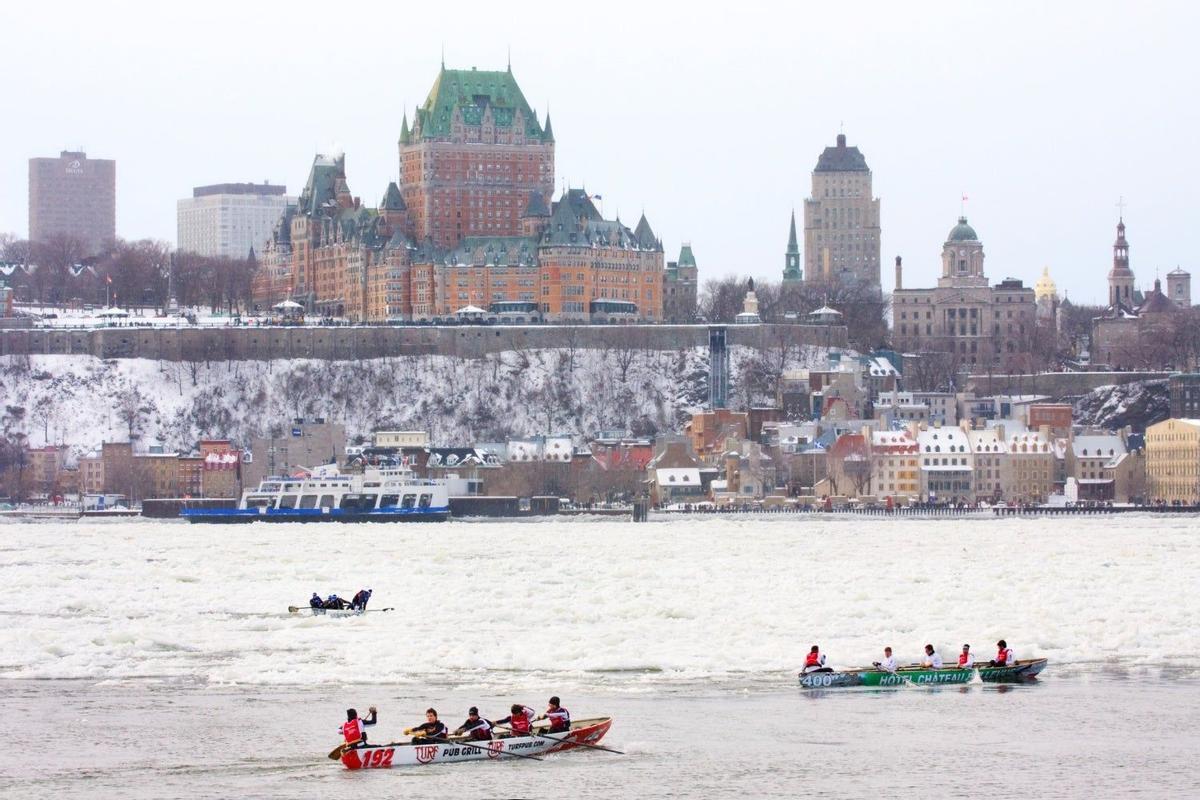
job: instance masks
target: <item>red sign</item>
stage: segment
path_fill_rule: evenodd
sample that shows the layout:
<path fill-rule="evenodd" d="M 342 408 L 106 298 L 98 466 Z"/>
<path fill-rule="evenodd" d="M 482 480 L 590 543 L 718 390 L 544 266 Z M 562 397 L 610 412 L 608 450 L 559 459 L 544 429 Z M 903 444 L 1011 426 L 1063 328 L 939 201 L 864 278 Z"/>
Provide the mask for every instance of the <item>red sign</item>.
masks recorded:
<path fill-rule="evenodd" d="M 440 745 L 422 745 L 413 747 L 417 761 L 421 764 L 428 764 L 437 756 Z"/>

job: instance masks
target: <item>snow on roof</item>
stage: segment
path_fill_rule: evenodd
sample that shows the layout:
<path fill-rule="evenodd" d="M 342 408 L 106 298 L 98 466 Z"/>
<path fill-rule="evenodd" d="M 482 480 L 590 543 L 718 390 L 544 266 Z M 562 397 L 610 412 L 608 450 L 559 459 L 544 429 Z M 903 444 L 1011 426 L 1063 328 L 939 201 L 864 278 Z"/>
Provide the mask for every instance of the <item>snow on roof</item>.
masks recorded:
<path fill-rule="evenodd" d="M 663 468 L 655 470 L 658 486 L 700 486 L 700 470 L 696 468 Z"/>
<path fill-rule="evenodd" d="M 1072 451 L 1076 457 L 1090 457 L 1113 456 L 1127 451 L 1121 437 L 1112 433 L 1107 435 L 1084 435 L 1076 436 L 1072 443 Z"/>

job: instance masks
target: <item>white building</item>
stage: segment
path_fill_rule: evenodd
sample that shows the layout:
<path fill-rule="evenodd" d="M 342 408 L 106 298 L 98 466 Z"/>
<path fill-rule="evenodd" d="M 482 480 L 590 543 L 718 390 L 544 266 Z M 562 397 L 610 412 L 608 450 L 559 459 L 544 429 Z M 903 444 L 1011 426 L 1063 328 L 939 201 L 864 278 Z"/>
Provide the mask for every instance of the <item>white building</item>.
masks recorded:
<path fill-rule="evenodd" d="M 295 203 L 295 198 L 286 196 L 286 187 L 267 184 L 227 183 L 194 188 L 192 197 L 179 200 L 177 204 L 177 249 L 211 257 L 246 258 L 252 247 L 256 253 L 262 253 L 274 227 L 288 205 Z"/>
<path fill-rule="evenodd" d="M 919 431 L 917 440 L 920 456 L 921 492 L 929 501 L 948 502 L 974 502 L 974 457 L 965 432 L 957 427 L 934 427 Z"/>

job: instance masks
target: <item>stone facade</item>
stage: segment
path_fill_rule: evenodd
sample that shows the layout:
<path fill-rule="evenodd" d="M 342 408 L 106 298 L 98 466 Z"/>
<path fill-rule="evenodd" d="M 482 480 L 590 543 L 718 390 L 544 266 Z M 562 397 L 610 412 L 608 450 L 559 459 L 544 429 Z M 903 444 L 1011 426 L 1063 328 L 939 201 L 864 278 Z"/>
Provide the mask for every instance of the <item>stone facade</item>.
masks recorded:
<path fill-rule="evenodd" d="M 671 324 L 690 323 L 696 320 L 698 297 L 698 268 L 690 244 L 685 243 L 682 247 L 677 261 L 667 263 L 664 273 L 664 280 L 662 292 L 663 302 L 662 321 Z"/>
<path fill-rule="evenodd" d="M 892 299 L 893 333 L 897 348 L 907 351 L 949 353 L 959 367 L 1027 371 L 1032 363 L 1032 345 L 1036 330 L 1034 289 L 1025 287 L 1020 280 L 1007 279 L 991 287 L 984 272 L 983 245 L 965 217 L 960 217 L 943 246 L 941 275 L 936 288 L 896 290 Z"/>
<path fill-rule="evenodd" d="M 880 287 L 880 200 L 872 196 L 872 174 L 859 148 L 847 146 L 845 134 L 838 134 L 835 146 L 824 149 L 812 174 L 812 195 L 804 203 L 805 266 L 803 276 L 797 275 L 795 269 L 785 265 L 785 278 L 792 280 L 806 279 L 810 282 L 821 282 L 870 287 L 878 291 Z"/>

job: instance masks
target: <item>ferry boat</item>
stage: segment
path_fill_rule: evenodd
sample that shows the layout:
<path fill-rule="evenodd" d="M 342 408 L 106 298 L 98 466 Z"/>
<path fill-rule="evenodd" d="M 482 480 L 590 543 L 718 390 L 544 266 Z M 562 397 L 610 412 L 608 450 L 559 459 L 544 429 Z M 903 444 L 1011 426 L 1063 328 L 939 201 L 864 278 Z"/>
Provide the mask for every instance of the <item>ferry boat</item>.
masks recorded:
<path fill-rule="evenodd" d="M 184 508 L 179 515 L 193 523 L 304 522 L 414 522 L 445 521 L 450 515 L 447 481 L 417 478 L 407 466 L 365 467 L 361 473 L 343 474 L 334 464 L 316 468 L 305 476 L 265 478 L 257 488 L 244 491 L 237 508 Z"/>

